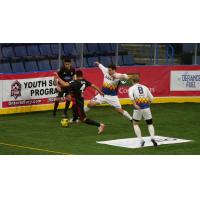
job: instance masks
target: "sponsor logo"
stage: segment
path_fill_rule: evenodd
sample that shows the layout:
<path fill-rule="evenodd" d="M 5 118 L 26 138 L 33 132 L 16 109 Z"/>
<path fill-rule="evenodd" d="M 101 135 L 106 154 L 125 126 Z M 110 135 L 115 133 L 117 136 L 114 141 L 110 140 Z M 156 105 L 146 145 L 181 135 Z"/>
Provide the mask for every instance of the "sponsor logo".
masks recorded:
<path fill-rule="evenodd" d="M 11 86 L 11 97 L 15 97 L 13 98 L 16 99 L 20 96 L 21 96 L 21 83 L 16 80 Z"/>
<path fill-rule="evenodd" d="M 137 138 L 126 138 L 124 139 L 120 139 L 105 141 L 97 141 L 97 143 L 121 147 L 130 148 L 134 149 L 135 148 L 144 148 L 140 146 L 140 140 Z M 155 136 L 155 139 L 158 145 L 176 144 L 178 143 L 193 142 L 190 140 L 176 138 L 173 138 L 161 136 Z M 143 137 L 145 143 L 144 147 L 148 147 L 153 146 L 153 144 L 150 137 Z"/>
<path fill-rule="evenodd" d="M 200 72 L 198 71 L 172 71 L 171 74 L 171 78 L 170 87 L 171 91 L 199 91 L 200 89 Z"/>

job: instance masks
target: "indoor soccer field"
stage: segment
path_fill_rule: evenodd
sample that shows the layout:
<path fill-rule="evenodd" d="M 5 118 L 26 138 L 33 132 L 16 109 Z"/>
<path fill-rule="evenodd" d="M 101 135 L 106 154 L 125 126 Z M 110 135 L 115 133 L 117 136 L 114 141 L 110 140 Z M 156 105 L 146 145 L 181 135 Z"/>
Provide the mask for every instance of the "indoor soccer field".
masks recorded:
<path fill-rule="evenodd" d="M 94 108 L 89 112 L 87 114 L 89 118 L 105 123 L 106 127 L 105 132 L 101 135 L 97 135 L 97 128 L 89 125 L 79 123 L 73 124 L 66 128 L 60 127 L 60 122 L 62 114 L 61 110 L 58 111 L 56 118 L 52 118 L 52 111 L 45 112 L 23 113 L 25 114 L 3 115 L 0 116 L 0 154 L 3 155 L 175 155 L 200 154 L 200 130 L 199 121 L 200 105 L 197 103 L 170 103 L 168 104 L 152 104 L 152 111 L 156 133 L 156 135 L 182 139 L 191 140 L 191 142 L 176 144 L 161 145 L 157 147 L 146 147 L 134 149 L 108 145 L 104 144 L 98 144 L 97 141 L 105 141 L 119 139 L 130 138 L 135 137 L 131 124 L 127 119 L 118 114 L 110 107 L 100 107 Z M 141 123 L 141 128 L 143 136 L 148 136 L 147 127 L 143 120 Z M 123 106 L 130 113 L 132 113 L 132 106 Z M 71 115 L 71 110 L 69 110 L 69 115 Z"/>

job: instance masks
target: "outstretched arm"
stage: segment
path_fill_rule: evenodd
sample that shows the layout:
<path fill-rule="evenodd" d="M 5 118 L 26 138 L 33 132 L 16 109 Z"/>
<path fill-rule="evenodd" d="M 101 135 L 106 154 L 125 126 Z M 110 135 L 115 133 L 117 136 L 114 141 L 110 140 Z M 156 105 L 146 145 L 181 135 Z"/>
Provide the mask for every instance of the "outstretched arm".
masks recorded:
<path fill-rule="evenodd" d="M 54 81 L 55 79 L 57 83 L 61 85 L 61 87 L 68 87 L 70 84 L 69 83 L 64 81 L 60 78 L 56 72 L 54 74 Z"/>
<path fill-rule="evenodd" d="M 127 80 L 132 78 L 134 76 L 130 75 L 118 73 L 116 73 L 112 75 L 114 78 L 121 79 L 126 79 Z"/>
<path fill-rule="evenodd" d="M 104 93 L 98 88 L 100 87 L 95 86 L 97 85 L 92 84 L 91 87 L 98 91 L 103 97 L 104 95 Z"/>
<path fill-rule="evenodd" d="M 107 68 L 97 61 L 97 62 L 94 63 L 95 66 L 99 67 L 99 68 L 104 74 L 108 72 L 108 68 Z"/>

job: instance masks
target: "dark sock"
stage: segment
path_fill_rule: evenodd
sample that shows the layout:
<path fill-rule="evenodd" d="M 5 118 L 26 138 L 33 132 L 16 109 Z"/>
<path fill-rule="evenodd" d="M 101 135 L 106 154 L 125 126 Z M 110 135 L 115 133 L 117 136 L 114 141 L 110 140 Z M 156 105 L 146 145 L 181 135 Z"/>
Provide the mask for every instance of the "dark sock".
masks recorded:
<path fill-rule="evenodd" d="M 56 115 L 56 113 L 59 103 L 59 101 L 55 101 L 54 104 L 54 109 L 53 114 Z"/>
<path fill-rule="evenodd" d="M 93 125 L 99 127 L 100 125 L 101 124 L 95 121 L 90 119 L 87 119 L 83 122 L 90 125 Z"/>
<path fill-rule="evenodd" d="M 73 121 L 76 121 L 78 118 L 79 117 L 75 114 L 73 114 Z"/>
<path fill-rule="evenodd" d="M 71 101 L 66 100 L 65 108 L 63 112 L 66 116 L 67 115 L 67 111 L 69 107 Z"/>

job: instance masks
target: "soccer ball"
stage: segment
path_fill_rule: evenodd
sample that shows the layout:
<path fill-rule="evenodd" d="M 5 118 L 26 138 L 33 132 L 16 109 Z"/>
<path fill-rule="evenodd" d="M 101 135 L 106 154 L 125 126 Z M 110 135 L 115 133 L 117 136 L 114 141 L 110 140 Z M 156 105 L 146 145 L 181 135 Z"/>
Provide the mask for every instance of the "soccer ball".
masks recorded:
<path fill-rule="evenodd" d="M 69 126 L 69 120 L 66 118 L 61 119 L 61 123 L 60 121 L 61 127 L 64 127 L 65 128 Z"/>

